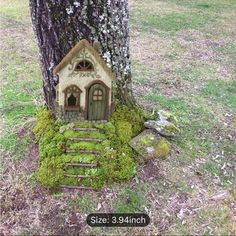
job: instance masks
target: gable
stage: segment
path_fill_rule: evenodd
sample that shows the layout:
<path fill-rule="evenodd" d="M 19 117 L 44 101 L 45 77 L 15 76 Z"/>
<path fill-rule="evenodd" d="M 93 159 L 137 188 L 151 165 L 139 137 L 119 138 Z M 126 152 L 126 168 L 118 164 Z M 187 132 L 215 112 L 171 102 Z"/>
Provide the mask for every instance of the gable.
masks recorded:
<path fill-rule="evenodd" d="M 73 47 L 70 51 L 56 67 L 54 68 L 53 73 L 56 74 L 57 74 L 64 68 L 70 64 L 74 69 L 74 64 L 79 59 L 81 54 L 86 53 L 86 51 L 94 57 L 95 61 L 94 63 L 96 63 L 97 62 L 108 75 L 111 79 L 115 79 L 116 77 L 112 70 L 108 67 L 106 63 L 96 50 L 91 46 L 87 40 L 84 39 L 77 43 L 75 47 Z"/>

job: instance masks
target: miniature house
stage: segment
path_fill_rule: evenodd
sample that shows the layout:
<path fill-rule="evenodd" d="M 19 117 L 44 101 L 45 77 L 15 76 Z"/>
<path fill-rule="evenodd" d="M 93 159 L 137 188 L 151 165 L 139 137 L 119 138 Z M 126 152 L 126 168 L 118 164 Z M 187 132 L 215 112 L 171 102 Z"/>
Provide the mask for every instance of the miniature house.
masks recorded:
<path fill-rule="evenodd" d="M 54 74 L 59 76 L 59 82 L 56 88 L 56 115 L 61 119 L 67 121 L 85 120 L 94 121 L 108 120 L 111 114 L 112 94 L 112 82 L 115 78 L 115 76 L 97 50 L 86 40 L 81 40 L 63 59 L 54 69 Z"/>

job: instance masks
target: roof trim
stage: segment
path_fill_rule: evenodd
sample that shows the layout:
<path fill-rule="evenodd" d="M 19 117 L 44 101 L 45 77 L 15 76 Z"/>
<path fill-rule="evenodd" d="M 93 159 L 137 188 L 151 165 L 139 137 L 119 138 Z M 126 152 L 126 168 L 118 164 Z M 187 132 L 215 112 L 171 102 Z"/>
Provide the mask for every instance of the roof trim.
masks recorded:
<path fill-rule="evenodd" d="M 82 93 L 82 91 L 77 85 L 73 84 L 72 85 L 68 85 L 62 92 L 66 92 L 67 89 L 71 87 L 75 87 L 80 91 L 78 92 Z"/>
<path fill-rule="evenodd" d="M 76 55 L 82 48 L 86 47 L 93 56 L 94 56 L 97 61 L 102 67 L 105 71 L 111 78 L 115 80 L 116 78 L 116 77 L 112 70 L 109 68 L 104 60 L 94 48 L 86 39 L 83 39 L 77 43 L 62 60 L 54 69 L 53 71 L 54 75 L 58 74 Z"/>

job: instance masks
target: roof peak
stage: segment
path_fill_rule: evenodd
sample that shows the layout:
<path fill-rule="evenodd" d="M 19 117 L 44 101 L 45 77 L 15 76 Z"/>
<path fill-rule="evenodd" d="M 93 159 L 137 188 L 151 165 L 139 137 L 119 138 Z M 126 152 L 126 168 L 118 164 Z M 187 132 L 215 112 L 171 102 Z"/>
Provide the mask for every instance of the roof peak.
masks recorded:
<path fill-rule="evenodd" d="M 95 48 L 90 44 L 88 40 L 84 39 L 83 39 L 76 43 L 76 44 L 63 58 L 59 64 L 54 68 L 53 72 L 55 75 L 59 73 L 76 55 L 82 48 L 86 47 L 89 51 L 95 58 L 98 62 L 109 75 L 110 76 L 114 79 L 115 79 L 115 75 L 111 69 L 110 69 L 105 61 L 99 54 Z"/>

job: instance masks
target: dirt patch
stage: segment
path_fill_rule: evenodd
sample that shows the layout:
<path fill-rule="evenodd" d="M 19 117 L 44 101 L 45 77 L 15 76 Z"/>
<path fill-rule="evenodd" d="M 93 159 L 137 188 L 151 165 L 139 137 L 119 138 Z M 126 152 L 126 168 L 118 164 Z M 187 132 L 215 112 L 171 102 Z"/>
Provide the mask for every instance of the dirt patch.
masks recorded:
<path fill-rule="evenodd" d="M 162 171 L 160 168 L 160 166 L 159 162 L 156 158 L 152 158 L 154 159 L 149 160 L 146 164 L 139 166 L 137 175 L 141 182 L 149 181 L 154 179 L 158 179 L 163 176 Z"/>

